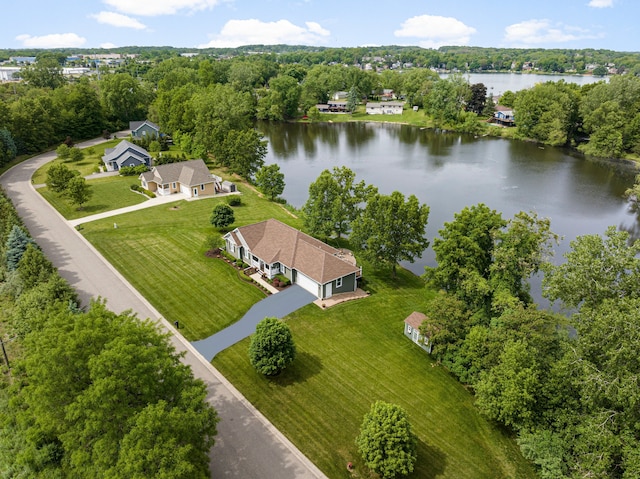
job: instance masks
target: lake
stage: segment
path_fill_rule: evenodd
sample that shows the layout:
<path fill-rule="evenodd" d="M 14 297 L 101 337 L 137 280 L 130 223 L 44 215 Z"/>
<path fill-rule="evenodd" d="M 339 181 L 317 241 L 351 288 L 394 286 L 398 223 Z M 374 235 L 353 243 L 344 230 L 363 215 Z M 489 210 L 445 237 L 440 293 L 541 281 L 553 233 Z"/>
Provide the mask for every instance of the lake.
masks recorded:
<path fill-rule="evenodd" d="M 622 193 L 634 183 L 634 172 L 617 170 L 610 165 L 589 161 L 571 151 L 524 142 L 488 137 L 478 138 L 458 133 L 438 133 L 432 130 L 404 125 L 359 122 L 330 124 L 294 124 L 262 122 L 257 126 L 269 142 L 266 164 L 277 163 L 285 176 L 286 187 L 283 195 L 293 206 L 300 207 L 307 201 L 308 187 L 323 170 L 345 165 L 356 173 L 356 179 L 377 186 L 381 193 L 388 194 L 396 189 L 406 195 L 414 194 L 431 208 L 426 235 L 432 240 L 445 223 L 453 220 L 454 214 L 467 206 L 482 203 L 503 213 L 503 217 L 510 218 L 519 211 L 535 211 L 540 216 L 551 218 L 552 231 L 565 237 L 556 251 L 556 262 L 569 248 L 569 241 L 580 235 L 602 234 L 610 224 L 631 231 L 638 231 L 638 218 L 629 212 Z M 435 266 L 433 251 L 429 249 L 415 263 L 404 265 L 417 274 L 422 274 L 426 265 Z"/>
<path fill-rule="evenodd" d="M 552 81 L 556 82 L 562 80 L 568 83 L 574 83 L 581 86 L 602 81 L 608 81 L 608 77 L 594 77 L 590 75 L 564 75 L 525 73 L 472 73 L 463 75 L 471 84 L 482 83 L 487 87 L 487 95 L 499 96 L 508 90 L 515 92 L 524 89 L 532 87 L 537 84 Z M 441 74 L 440 78 L 447 78 L 449 74 Z"/>

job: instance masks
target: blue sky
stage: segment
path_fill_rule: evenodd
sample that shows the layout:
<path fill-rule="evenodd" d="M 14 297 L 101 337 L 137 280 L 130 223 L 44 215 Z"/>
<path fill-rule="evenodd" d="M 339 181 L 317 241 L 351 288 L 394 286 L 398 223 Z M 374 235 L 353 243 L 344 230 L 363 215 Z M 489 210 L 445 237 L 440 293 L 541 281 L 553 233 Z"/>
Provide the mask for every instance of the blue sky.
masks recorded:
<path fill-rule="evenodd" d="M 123 46 L 232 47 L 249 44 L 298 44 L 337 47 L 376 45 L 414 45 L 431 48 L 447 45 L 466 45 L 492 47 L 600 48 L 640 52 L 640 0 L 521 0 L 482 2 L 475 0 L 418 0 L 404 1 L 356 0 L 352 1 L 320 0 L 7 0 L 0 36 L 0 48 L 113 47 Z"/>

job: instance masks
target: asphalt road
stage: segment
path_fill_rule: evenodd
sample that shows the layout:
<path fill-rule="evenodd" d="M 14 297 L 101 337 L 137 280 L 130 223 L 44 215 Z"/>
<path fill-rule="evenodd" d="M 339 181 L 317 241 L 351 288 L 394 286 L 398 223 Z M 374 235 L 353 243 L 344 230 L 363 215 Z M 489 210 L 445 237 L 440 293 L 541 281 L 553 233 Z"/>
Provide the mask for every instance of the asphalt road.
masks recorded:
<path fill-rule="evenodd" d="M 212 477 L 276 479 L 325 478 L 324 474 L 312 463 L 261 414 L 154 309 L 80 234 L 34 190 L 31 180 L 32 175 L 39 167 L 55 158 L 55 152 L 48 152 L 37 156 L 16 166 L 0 177 L 0 184 L 11 199 L 30 233 L 66 280 L 76 289 L 83 304 L 87 305 L 91 298 L 101 297 L 107 300 L 107 306 L 117 313 L 130 309 L 141 318 L 158 319 L 161 326 L 172 334 L 172 341 L 178 352 L 186 352 L 183 361 L 191 367 L 195 376 L 203 380 L 208 387 L 208 401 L 215 407 L 221 419 L 215 445 L 210 453 Z M 105 140 L 97 139 L 77 145 L 83 148 L 100 143 Z M 122 138 L 128 132 L 122 132 L 117 135 Z"/>

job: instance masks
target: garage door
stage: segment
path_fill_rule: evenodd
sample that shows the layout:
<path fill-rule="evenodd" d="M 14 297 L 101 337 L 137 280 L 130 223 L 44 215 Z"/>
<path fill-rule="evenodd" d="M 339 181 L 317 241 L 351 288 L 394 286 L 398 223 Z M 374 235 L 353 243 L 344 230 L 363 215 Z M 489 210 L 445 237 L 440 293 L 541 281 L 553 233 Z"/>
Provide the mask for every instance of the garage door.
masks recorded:
<path fill-rule="evenodd" d="M 317 297 L 318 295 L 318 284 L 310 278 L 306 276 L 298 271 L 296 275 L 296 283 L 306 290 L 313 294 Z"/>

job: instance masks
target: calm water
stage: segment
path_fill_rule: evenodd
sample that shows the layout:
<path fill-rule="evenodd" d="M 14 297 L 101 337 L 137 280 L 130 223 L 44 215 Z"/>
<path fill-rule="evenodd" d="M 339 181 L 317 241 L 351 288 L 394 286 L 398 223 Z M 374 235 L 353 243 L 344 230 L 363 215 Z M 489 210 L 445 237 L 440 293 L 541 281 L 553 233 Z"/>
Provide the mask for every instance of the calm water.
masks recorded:
<path fill-rule="evenodd" d="M 600 78 L 602 77 L 570 75 L 547 75 L 522 73 L 473 73 L 471 74 L 463 74 L 470 84 L 483 83 L 487 88 L 487 95 L 500 96 L 506 91 L 509 90 L 514 92 L 531 87 L 538 83 L 563 80 L 568 83 L 574 83 L 580 85 L 590 84 L 601 81 L 608 81 L 608 77 Z M 441 77 L 446 78 L 448 74 L 442 74 Z"/>
<path fill-rule="evenodd" d="M 445 222 L 453 220 L 454 214 L 465 207 L 482 202 L 509 218 L 519 211 L 532 211 L 551 219 L 552 230 L 564 237 L 556 253 L 556 260 L 567 250 L 569 241 L 579 235 L 602 234 L 610 224 L 632 231 L 639 230 L 636 217 L 628 212 L 623 192 L 633 184 L 634 173 L 614 170 L 611 166 L 591 162 L 564 150 L 527 143 L 493 138 L 436 132 L 411 126 L 371 123 L 320 124 L 295 124 L 261 123 L 259 127 L 269 141 L 266 163 L 278 163 L 285 176 L 286 188 L 283 196 L 294 206 L 301 207 L 307 198 L 309 184 L 315 180 L 322 170 L 344 165 L 356 172 L 356 179 L 377 186 L 381 193 L 388 194 L 395 190 L 414 195 L 431 207 L 427 235 L 432 241 Z M 404 265 L 417 274 L 423 274 L 425 265 L 434 265 L 434 253 L 429 249 L 416 263 Z"/>

